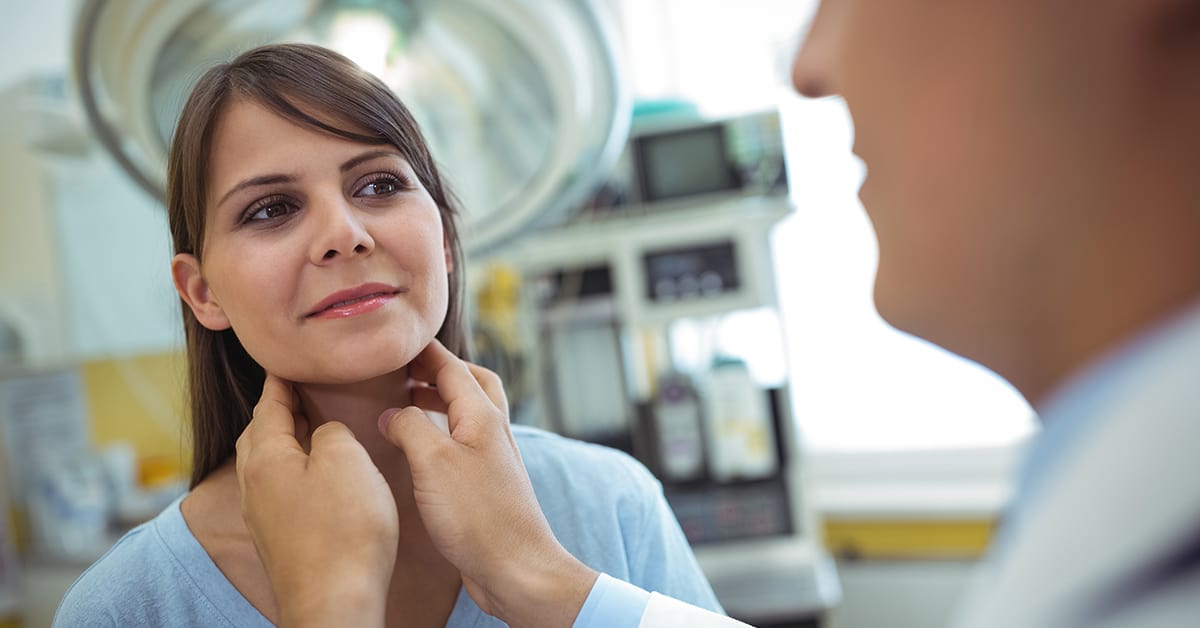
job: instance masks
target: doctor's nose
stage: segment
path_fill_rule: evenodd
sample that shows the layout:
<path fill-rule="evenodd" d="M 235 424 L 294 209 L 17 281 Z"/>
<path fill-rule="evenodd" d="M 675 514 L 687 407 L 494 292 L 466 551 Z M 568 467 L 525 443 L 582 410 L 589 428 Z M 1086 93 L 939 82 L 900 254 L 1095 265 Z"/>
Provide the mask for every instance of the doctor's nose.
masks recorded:
<path fill-rule="evenodd" d="M 342 198 L 336 198 L 323 201 L 319 201 L 319 205 L 309 210 L 319 218 L 314 226 L 316 233 L 312 243 L 310 256 L 313 263 L 318 265 L 328 263 L 342 257 L 367 254 L 375 248 L 375 243 L 356 208 Z"/>
<path fill-rule="evenodd" d="M 791 76 L 793 86 L 802 97 L 817 98 L 834 94 L 838 91 L 833 79 L 834 52 L 839 38 L 841 5 L 845 3 L 822 1 L 819 5 L 810 25 L 797 50 L 792 65 Z"/>

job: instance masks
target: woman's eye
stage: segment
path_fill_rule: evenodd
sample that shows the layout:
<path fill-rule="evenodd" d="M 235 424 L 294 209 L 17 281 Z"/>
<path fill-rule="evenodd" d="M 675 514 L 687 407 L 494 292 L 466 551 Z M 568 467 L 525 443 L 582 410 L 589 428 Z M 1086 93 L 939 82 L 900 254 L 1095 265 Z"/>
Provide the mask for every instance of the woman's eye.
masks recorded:
<path fill-rule="evenodd" d="M 370 181 L 360 189 L 355 195 L 360 197 L 373 196 L 384 196 L 394 194 L 402 189 L 401 182 L 396 178 L 389 176 L 383 176 Z"/>
<path fill-rule="evenodd" d="M 269 220 L 285 216 L 293 212 L 295 208 L 292 204 L 281 201 L 275 201 L 266 203 L 251 211 L 246 218 L 246 222 Z"/>

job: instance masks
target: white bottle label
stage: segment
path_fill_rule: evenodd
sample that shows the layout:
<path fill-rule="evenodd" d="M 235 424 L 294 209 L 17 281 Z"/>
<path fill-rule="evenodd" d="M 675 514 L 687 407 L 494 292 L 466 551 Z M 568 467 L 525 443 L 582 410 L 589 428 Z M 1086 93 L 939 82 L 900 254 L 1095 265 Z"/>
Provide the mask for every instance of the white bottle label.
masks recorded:
<path fill-rule="evenodd" d="M 724 365 L 712 370 L 703 392 L 707 412 L 711 474 L 717 481 L 728 481 L 736 479 L 759 479 L 772 476 L 778 468 L 775 442 L 770 413 L 764 390 L 755 383 L 744 366 Z"/>

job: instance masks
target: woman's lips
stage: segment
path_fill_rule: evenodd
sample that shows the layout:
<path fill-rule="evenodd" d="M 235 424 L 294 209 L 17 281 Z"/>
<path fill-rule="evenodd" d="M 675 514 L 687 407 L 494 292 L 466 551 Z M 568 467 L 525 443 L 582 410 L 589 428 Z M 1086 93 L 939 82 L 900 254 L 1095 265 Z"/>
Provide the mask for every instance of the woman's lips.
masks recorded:
<path fill-rule="evenodd" d="M 367 313 L 378 309 L 395 297 L 397 293 L 377 294 L 332 306 L 326 309 L 310 315 L 310 318 L 329 319 L 345 318 Z"/>
<path fill-rule="evenodd" d="M 336 292 L 323 299 L 305 318 L 337 319 L 355 316 L 373 311 L 382 307 L 404 290 L 381 284 L 368 284 L 353 289 Z"/>

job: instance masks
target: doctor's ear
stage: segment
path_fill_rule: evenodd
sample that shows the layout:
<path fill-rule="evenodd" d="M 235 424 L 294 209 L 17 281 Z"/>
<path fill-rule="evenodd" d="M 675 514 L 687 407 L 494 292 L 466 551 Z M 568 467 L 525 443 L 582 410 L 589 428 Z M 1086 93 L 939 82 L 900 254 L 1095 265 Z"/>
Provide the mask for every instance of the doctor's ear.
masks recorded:
<path fill-rule="evenodd" d="M 179 253 L 173 258 L 171 268 L 175 288 L 181 297 L 204 327 L 213 331 L 221 331 L 231 327 L 229 320 L 209 289 L 207 282 L 202 275 L 198 259 L 193 254 Z"/>

